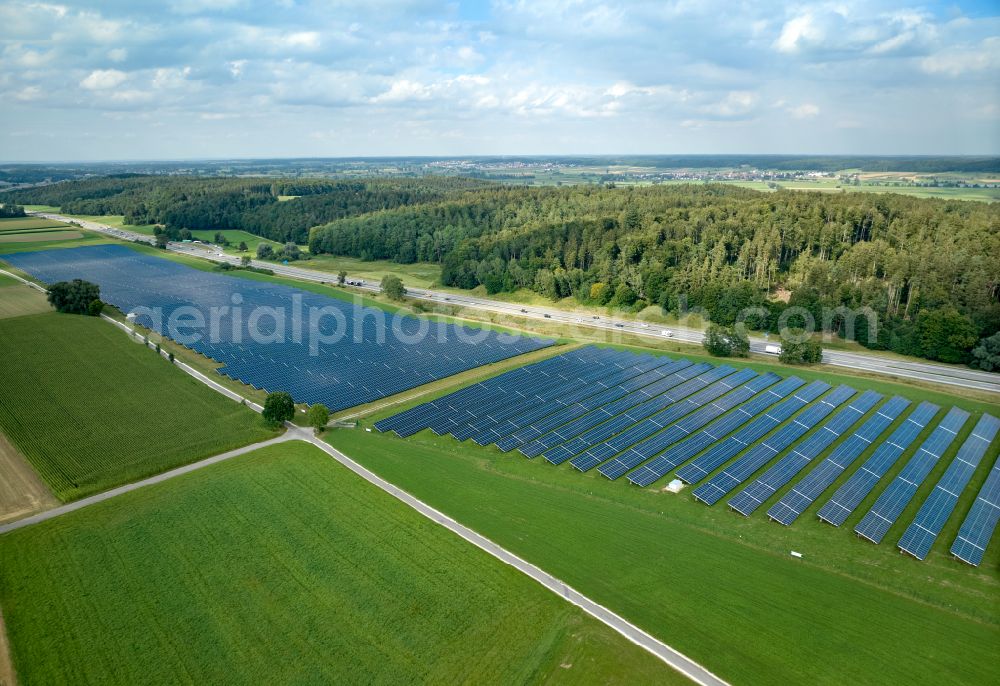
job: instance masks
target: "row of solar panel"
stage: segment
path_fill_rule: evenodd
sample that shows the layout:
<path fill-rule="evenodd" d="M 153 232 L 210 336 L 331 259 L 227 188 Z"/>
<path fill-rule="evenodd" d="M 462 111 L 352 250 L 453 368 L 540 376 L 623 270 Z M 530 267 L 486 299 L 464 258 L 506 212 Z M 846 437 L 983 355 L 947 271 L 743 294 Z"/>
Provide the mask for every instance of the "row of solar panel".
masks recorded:
<path fill-rule="evenodd" d="M 873 390 L 860 393 L 845 385 L 832 389 L 827 383 L 719 366 L 605 351 L 602 355 L 567 354 L 499 376 L 376 422 L 376 429 L 408 436 L 426 428 L 508 451 L 516 449 L 529 458 L 541 455 L 552 464 L 567 462 L 580 471 L 594 469 L 611 480 L 624 476 L 635 485 L 649 486 L 676 469 L 676 477 L 694 486 L 693 497 L 709 506 L 730 495 L 727 504 L 735 511 L 748 517 L 810 466 L 816 465 L 770 506 L 766 515 L 785 526 L 792 524 L 866 454 L 870 455 L 817 511 L 820 519 L 836 526 L 843 524 L 931 424 L 941 408 L 924 401 L 905 417 L 911 402 L 898 396 L 887 400 Z M 898 543 L 901 549 L 923 560 L 1000 427 L 997 419 L 984 414 Z M 895 523 L 969 418 L 969 413 L 953 407 L 936 426 L 854 529 L 858 535 L 878 543 Z M 993 470 L 964 524 L 951 552 L 971 564 L 978 564 L 997 522 L 997 492 L 1000 480 Z M 895 424 L 895 429 L 880 443 L 879 438 Z"/>
<path fill-rule="evenodd" d="M 126 246 L 104 245 L 72 249 L 29 252 L 5 256 L 11 263 L 47 283 L 82 277 L 100 285 L 102 299 L 126 313 L 137 313 L 135 321 L 224 365 L 219 373 L 259 389 L 288 391 L 297 402 L 322 403 L 334 411 L 380 399 L 454 374 L 548 346 L 552 341 L 500 334 L 408 316 L 391 316 L 380 310 L 285 286 L 197 270 L 165 259 L 136 252 Z M 190 324 L 199 320 L 205 325 L 198 330 Z"/>

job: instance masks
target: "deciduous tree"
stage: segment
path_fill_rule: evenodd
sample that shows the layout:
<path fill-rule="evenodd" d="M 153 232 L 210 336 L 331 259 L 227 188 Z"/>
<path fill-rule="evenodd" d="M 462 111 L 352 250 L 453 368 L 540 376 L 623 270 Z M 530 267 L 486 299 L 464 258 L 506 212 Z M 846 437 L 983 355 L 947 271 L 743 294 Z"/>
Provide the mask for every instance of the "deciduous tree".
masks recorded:
<path fill-rule="evenodd" d="M 262 415 L 264 419 L 268 424 L 277 425 L 285 421 L 291 420 L 294 416 L 295 410 L 294 402 L 291 396 L 287 392 L 279 391 L 268 393 L 263 408 Z"/>

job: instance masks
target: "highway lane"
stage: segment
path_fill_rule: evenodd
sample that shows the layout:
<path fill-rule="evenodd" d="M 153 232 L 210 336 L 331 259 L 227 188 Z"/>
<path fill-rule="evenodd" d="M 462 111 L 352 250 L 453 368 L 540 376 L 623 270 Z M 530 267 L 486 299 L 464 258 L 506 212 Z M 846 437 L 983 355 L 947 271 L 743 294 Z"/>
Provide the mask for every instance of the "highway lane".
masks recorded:
<path fill-rule="evenodd" d="M 616 335 L 624 333 L 663 340 L 667 339 L 700 345 L 703 335 L 701 330 L 604 316 L 575 313 L 552 308 L 516 304 L 470 295 L 407 287 L 407 297 L 433 302 L 471 308 L 529 319 L 546 320 L 560 324 L 601 330 L 609 334 L 608 341 L 615 342 Z M 902 378 L 991 392 L 1000 394 L 1000 374 L 932 363 L 898 359 L 869 353 L 826 350 L 822 362 L 834 366 Z M 44 212 L 28 212 L 33 215 L 79 225 L 86 229 L 111 235 L 124 240 L 155 243 L 152 237 L 90 221 Z M 303 267 L 253 260 L 252 266 L 269 269 L 282 276 L 321 283 L 332 283 L 336 281 L 335 275 Z M 167 246 L 171 251 L 235 265 L 240 263 L 238 258 L 206 244 L 172 242 Z M 349 277 L 361 291 L 379 292 L 379 284 Z M 766 339 L 754 336 L 750 340 L 752 352 L 765 354 Z"/>

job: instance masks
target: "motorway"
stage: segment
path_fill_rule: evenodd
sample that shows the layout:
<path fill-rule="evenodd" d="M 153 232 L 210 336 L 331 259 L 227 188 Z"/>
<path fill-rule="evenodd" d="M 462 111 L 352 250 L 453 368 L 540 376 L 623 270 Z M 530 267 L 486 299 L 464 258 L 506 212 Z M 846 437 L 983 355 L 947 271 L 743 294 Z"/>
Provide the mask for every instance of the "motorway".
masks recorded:
<path fill-rule="evenodd" d="M 625 319 L 574 313 L 557 309 L 515 304 L 469 295 L 407 287 L 407 296 L 416 299 L 529 319 L 544 320 L 559 324 L 600 330 L 609 334 L 608 341 L 614 343 L 616 334 L 627 333 L 661 340 L 665 338 L 698 345 L 702 342 L 703 334 L 700 330 Z M 1000 394 L 1000 374 L 926 362 L 903 360 L 877 354 L 828 350 L 823 353 L 823 364 L 884 375 Z M 130 241 L 154 242 L 152 237 L 94 222 L 46 212 L 28 212 L 32 215 L 78 225 L 83 228 Z M 269 269 L 282 276 L 321 283 L 334 283 L 336 275 L 306 268 L 253 260 L 251 266 Z M 225 254 L 218 248 L 205 244 L 172 242 L 167 246 L 170 251 L 237 265 L 241 262 L 238 257 Z M 750 337 L 751 352 L 764 354 L 767 342 L 764 338 Z M 379 283 L 361 281 L 349 276 L 347 280 L 355 282 L 361 290 L 379 292 Z"/>

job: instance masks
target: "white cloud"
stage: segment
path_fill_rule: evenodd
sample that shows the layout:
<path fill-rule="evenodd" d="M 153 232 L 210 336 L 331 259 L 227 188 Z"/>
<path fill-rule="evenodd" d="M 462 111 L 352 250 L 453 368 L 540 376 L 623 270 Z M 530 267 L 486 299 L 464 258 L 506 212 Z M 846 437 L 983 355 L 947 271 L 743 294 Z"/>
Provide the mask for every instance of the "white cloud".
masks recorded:
<path fill-rule="evenodd" d="M 401 79 L 393 82 L 388 90 L 372 98 L 371 102 L 377 104 L 397 103 L 416 100 L 425 100 L 431 97 L 432 87 L 416 82 L 405 79 Z"/>
<path fill-rule="evenodd" d="M 820 114 L 820 109 L 817 105 L 810 103 L 805 103 L 789 108 L 789 111 L 794 118 L 799 119 L 807 119 L 815 117 Z"/>
<path fill-rule="evenodd" d="M 995 106 L 997 88 L 989 79 L 1000 70 L 1000 17 L 915 10 L 904 0 L 823 0 L 775 9 L 773 5 L 707 0 L 647 0 L 610 4 L 603 0 L 495 0 L 487 16 L 467 21 L 454 2 L 340 0 L 336 3 L 296 2 L 293 10 L 256 11 L 256 0 L 168 0 L 164 3 L 64 0 L 50 6 L 31 0 L 0 0 L 0 20 L 5 40 L 0 49 L 0 93 L 16 105 L 4 119 L 10 128 L 39 130 L 63 115 L 50 99 L 70 113 L 119 114 L 118 125 L 148 146 L 154 119 L 165 130 L 179 121 L 177 144 L 202 157 L 220 137 L 214 120 L 238 112 L 225 126 L 260 147 L 294 146 L 259 134 L 257 121 L 279 122 L 290 131 L 383 131 L 331 138 L 316 150 L 330 153 L 371 144 L 384 152 L 407 152 L 412 141 L 424 141 L 423 153 L 448 152 L 458 139 L 474 153 L 477 144 L 552 151 L 559 145 L 639 152 L 688 145 L 700 151 L 784 145 L 799 151 L 822 140 L 826 151 L 867 149 L 872 142 L 897 151 L 1000 149 Z M 900 127 L 887 123 L 909 120 L 919 107 L 920 121 Z"/>
<path fill-rule="evenodd" d="M 809 12 L 792 19 L 785 23 L 779 36 L 774 43 L 775 48 L 781 52 L 793 53 L 799 50 L 803 42 L 818 41 L 823 38 L 823 33 L 816 24 L 814 16 Z"/>
<path fill-rule="evenodd" d="M 17 93 L 15 97 L 20 101 L 27 102 L 40 99 L 43 93 L 40 87 L 36 86 L 27 86 Z"/>
<path fill-rule="evenodd" d="M 319 33 L 315 31 L 304 31 L 287 34 L 284 38 L 284 43 L 291 47 L 312 50 L 319 47 L 321 43 L 321 37 Z"/>
<path fill-rule="evenodd" d="M 1000 37 L 992 37 L 984 40 L 976 48 L 961 47 L 943 51 L 927 57 L 921 61 L 921 66 L 924 71 L 930 74 L 942 74 L 950 76 L 958 76 L 962 74 L 971 72 L 994 71 L 1000 68 Z"/>
<path fill-rule="evenodd" d="M 716 117 L 727 118 L 739 117 L 747 115 L 753 110 L 758 100 L 757 94 L 747 91 L 732 91 L 719 101 L 702 106 L 700 111 Z"/>
<path fill-rule="evenodd" d="M 137 89 L 118 90 L 110 94 L 111 100 L 115 103 L 123 105 L 136 105 L 151 102 L 153 99 L 153 94 L 147 91 Z"/>
<path fill-rule="evenodd" d="M 82 87 L 89 90 L 104 90 L 114 88 L 124 82 L 128 76 L 120 70 L 109 69 L 111 70 L 94 70 L 79 83 Z"/>
<path fill-rule="evenodd" d="M 178 88 L 186 84 L 187 80 L 191 73 L 191 67 L 187 66 L 183 68 L 164 68 L 156 69 L 152 81 L 152 86 L 156 89 L 173 89 Z"/>

